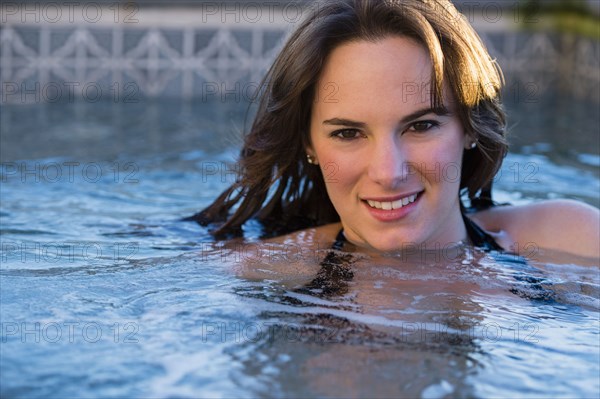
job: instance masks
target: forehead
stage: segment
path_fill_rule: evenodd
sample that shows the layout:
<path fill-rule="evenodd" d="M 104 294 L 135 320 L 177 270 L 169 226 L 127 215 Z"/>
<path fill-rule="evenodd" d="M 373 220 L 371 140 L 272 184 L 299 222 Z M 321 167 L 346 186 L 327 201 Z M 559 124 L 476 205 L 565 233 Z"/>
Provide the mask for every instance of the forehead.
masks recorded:
<path fill-rule="evenodd" d="M 395 107 L 402 105 L 413 107 L 430 103 L 430 85 L 432 68 L 430 58 L 424 47 L 410 38 L 393 36 L 376 41 L 356 41 L 344 44 L 334 49 L 329 56 L 319 79 L 317 90 L 316 107 L 325 107 L 332 110 L 340 107 L 359 106 L 363 109 L 368 105 L 384 106 L 389 105 Z"/>

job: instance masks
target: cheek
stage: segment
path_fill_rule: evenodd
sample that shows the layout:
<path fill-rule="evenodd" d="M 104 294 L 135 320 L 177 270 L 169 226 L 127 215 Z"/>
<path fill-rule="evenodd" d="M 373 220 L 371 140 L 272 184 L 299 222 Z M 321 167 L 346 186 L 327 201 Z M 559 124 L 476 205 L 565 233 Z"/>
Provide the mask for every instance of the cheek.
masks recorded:
<path fill-rule="evenodd" d="M 441 140 L 433 141 L 426 143 L 412 143 L 405 153 L 407 162 L 411 165 L 416 174 L 422 181 L 432 185 L 439 185 L 456 184 L 460 183 L 460 177 L 461 171 L 463 150 L 461 141 L 456 137 L 451 137 L 448 134 L 448 138 Z"/>
<path fill-rule="evenodd" d="M 315 149 L 326 186 L 329 194 L 332 199 L 347 192 L 351 191 L 360 178 L 363 173 L 364 167 L 361 162 L 356 161 L 362 159 L 356 154 L 348 154 L 335 151 L 331 151 L 323 147 L 316 147 Z"/>
<path fill-rule="evenodd" d="M 462 164 L 462 160 L 463 148 L 456 142 L 448 143 L 442 146 L 437 146 L 428 150 L 423 156 L 421 166 L 421 171 L 426 177 L 429 176 L 429 180 L 434 179 L 434 183 L 448 187 L 456 185 L 460 183 Z"/>
<path fill-rule="evenodd" d="M 457 147 L 456 144 L 448 143 L 447 145 L 441 146 L 437 146 L 434 148 L 429 149 L 425 155 L 430 163 L 443 166 L 451 166 L 455 165 L 459 166 L 462 162 L 462 147 Z"/>
<path fill-rule="evenodd" d="M 348 161 L 347 159 L 338 157 L 323 158 L 324 163 L 321 164 L 321 168 L 326 185 L 332 185 L 332 188 L 344 188 L 352 184 L 358 180 L 361 174 L 361 167 L 357 163 Z"/>

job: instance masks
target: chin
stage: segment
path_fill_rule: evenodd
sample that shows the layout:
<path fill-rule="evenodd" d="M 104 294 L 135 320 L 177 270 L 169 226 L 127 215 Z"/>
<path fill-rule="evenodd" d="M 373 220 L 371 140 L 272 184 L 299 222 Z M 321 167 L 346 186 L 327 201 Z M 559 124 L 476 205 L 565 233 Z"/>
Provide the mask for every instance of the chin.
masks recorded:
<path fill-rule="evenodd" d="M 389 238 L 381 239 L 372 241 L 368 243 L 371 248 L 377 251 L 382 252 L 396 252 L 406 250 L 412 248 L 419 247 L 420 245 L 418 240 L 410 238 L 403 238 L 391 237 Z"/>

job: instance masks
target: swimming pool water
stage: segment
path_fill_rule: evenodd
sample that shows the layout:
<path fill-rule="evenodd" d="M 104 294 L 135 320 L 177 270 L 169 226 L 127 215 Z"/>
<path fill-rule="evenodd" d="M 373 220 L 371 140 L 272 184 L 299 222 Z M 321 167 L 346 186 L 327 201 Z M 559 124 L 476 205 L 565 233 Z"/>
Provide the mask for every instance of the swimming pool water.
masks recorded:
<path fill-rule="evenodd" d="M 338 294 L 326 295 L 297 288 L 307 282 L 301 261 L 323 258 L 328 251 L 304 252 L 302 246 L 267 246 L 256 241 L 261 229 L 249 223 L 245 245 L 254 255 L 257 248 L 268 253 L 258 261 L 214 242 L 204 227 L 177 221 L 206 205 L 233 180 L 234 161 L 240 141 L 237 132 L 243 130 L 245 104 L 146 101 L 136 104 L 90 103 L 2 106 L 2 149 L 0 308 L 1 326 L 0 390 L 3 397 L 432 397 L 597 397 L 600 393 L 600 279 L 597 263 L 532 261 L 525 265 L 519 257 L 487 256 L 464 247 L 451 262 L 437 262 L 435 255 L 409 263 L 391 257 L 383 262 L 360 257 L 351 266 L 354 276 Z M 526 122 L 532 110 L 514 106 L 514 151 L 507 159 L 495 185 L 497 200 L 521 203 L 540 198 L 578 198 L 598 207 L 600 203 L 596 120 L 576 103 L 559 124 L 540 102 L 534 109 L 546 121 Z M 284 273 L 269 265 L 285 262 L 290 266 Z"/>

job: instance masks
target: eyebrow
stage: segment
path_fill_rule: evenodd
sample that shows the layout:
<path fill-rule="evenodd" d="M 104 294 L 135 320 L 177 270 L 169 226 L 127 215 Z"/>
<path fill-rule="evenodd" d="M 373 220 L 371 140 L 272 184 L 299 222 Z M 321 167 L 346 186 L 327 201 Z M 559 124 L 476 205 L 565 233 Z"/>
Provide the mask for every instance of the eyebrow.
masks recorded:
<path fill-rule="evenodd" d="M 446 116 L 450 114 L 449 110 L 445 107 L 437 107 L 435 108 L 429 107 L 422 109 L 418 110 L 406 116 L 400 120 L 400 124 L 405 124 L 416 119 L 420 117 L 431 113 L 435 114 L 439 116 Z M 323 124 L 327 125 L 344 126 L 356 128 L 363 128 L 367 125 L 363 122 L 359 122 L 343 118 L 332 118 L 332 119 L 323 120 Z"/>

